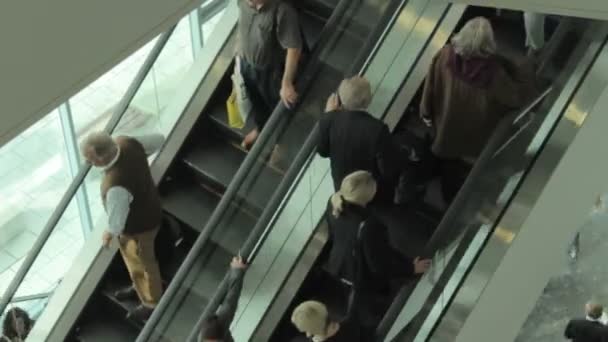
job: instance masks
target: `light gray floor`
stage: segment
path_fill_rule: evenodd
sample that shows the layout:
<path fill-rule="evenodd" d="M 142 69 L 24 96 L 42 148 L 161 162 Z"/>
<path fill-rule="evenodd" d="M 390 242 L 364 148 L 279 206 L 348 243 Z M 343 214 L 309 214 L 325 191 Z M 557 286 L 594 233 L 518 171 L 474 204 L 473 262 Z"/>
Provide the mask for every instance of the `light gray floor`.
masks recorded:
<path fill-rule="evenodd" d="M 608 306 L 608 273 L 605 266 L 608 259 L 608 214 L 596 214 L 591 217 L 581 230 L 580 241 L 580 251 L 578 260 L 574 264 L 568 261 L 567 254 L 564 250 L 564 266 L 562 273 L 551 279 L 526 322 L 516 342 L 546 342 L 565 341 L 563 334 L 567 322 L 572 318 L 584 318 L 584 304 L 591 299 L 596 300 L 603 304 Z"/>

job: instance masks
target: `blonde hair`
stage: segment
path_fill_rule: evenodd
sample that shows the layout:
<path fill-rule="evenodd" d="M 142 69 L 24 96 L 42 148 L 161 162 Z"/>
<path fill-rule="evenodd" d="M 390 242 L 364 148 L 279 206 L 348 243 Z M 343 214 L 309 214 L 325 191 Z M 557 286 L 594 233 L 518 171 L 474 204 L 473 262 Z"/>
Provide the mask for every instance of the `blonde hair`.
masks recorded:
<path fill-rule="evenodd" d="M 356 204 L 361 206 L 365 206 L 374 199 L 377 189 L 377 184 L 371 173 L 367 171 L 355 171 L 344 178 L 339 191 L 332 195 L 330 200 L 332 205 L 332 213 L 334 217 L 339 217 L 343 211 L 345 202 Z"/>
<path fill-rule="evenodd" d="M 468 21 L 464 26 L 451 40 L 451 42 L 455 52 L 459 55 L 465 57 L 487 57 L 496 53 L 496 44 L 492 27 L 490 22 L 485 17 L 477 17 Z"/>
<path fill-rule="evenodd" d="M 291 320 L 298 330 L 305 333 L 318 336 L 322 336 L 326 334 L 329 321 L 329 313 L 326 306 L 322 303 L 317 301 L 305 301 L 296 307 L 292 313 Z"/>
<path fill-rule="evenodd" d="M 118 149 L 117 145 L 113 138 L 106 132 L 101 131 L 91 133 L 83 140 L 80 146 L 81 152 L 83 156 L 88 157 L 91 153 L 97 158 L 104 160 L 110 161 L 115 155 Z"/>
<path fill-rule="evenodd" d="M 370 84 L 368 80 L 359 76 L 355 76 L 353 77 L 344 79 L 339 86 L 338 91 L 338 95 L 340 98 L 343 108 L 351 110 L 362 110 L 367 108 L 371 102 L 372 97 Z"/>

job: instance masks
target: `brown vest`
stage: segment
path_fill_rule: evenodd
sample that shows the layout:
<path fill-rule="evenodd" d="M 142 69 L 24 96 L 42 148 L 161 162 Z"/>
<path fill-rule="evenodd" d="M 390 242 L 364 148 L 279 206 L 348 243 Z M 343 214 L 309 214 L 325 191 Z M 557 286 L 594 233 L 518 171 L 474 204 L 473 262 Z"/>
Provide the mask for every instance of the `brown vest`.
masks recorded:
<path fill-rule="evenodd" d="M 159 194 L 152 178 L 144 148 L 138 141 L 132 138 L 122 136 L 115 139 L 120 149 L 120 156 L 116 162 L 112 167 L 105 171 L 105 175 L 101 183 L 101 195 L 105 207 L 107 190 L 115 186 L 119 186 L 123 187 L 129 191 L 133 197 L 123 234 L 128 235 L 136 234 L 152 230 L 158 227 L 161 222 L 161 203 Z"/>

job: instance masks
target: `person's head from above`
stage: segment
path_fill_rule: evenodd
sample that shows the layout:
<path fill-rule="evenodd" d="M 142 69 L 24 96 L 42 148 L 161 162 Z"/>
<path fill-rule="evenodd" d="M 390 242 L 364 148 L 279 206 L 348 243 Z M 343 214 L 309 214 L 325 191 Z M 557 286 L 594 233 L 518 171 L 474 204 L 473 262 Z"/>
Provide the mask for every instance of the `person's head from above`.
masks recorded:
<path fill-rule="evenodd" d="M 491 24 L 485 17 L 477 17 L 468 21 L 456 35 L 451 40 L 452 47 L 457 54 L 465 58 L 480 57 L 488 57 L 495 54 L 497 49 L 493 31 Z"/>
<path fill-rule="evenodd" d="M 18 338 L 25 339 L 32 327 L 33 323 L 26 311 L 25 311 L 20 308 L 16 307 L 9 310 L 6 314 L 3 323 L 3 335 L 10 338 Z"/>
<path fill-rule="evenodd" d="M 371 102 L 372 95 L 371 92 L 371 86 L 368 80 L 360 76 L 355 76 L 353 77 L 344 79 L 340 84 L 337 90 L 328 100 L 326 111 L 341 109 L 346 110 L 366 110 Z"/>
<path fill-rule="evenodd" d="M 226 334 L 226 328 L 216 315 L 212 315 L 204 321 L 201 329 L 200 338 L 200 342 L 223 342 Z"/>
<path fill-rule="evenodd" d="M 370 172 L 360 170 L 352 173 L 345 177 L 342 182 L 339 191 L 332 195 L 331 199 L 332 209 L 333 207 L 332 214 L 338 218 L 343 211 L 346 203 L 354 204 L 359 206 L 366 207 L 373 199 L 377 191 L 377 183 Z"/>
<path fill-rule="evenodd" d="M 297 306 L 292 313 L 291 320 L 296 329 L 314 341 L 322 341 L 329 337 L 333 336 L 339 329 L 339 322 L 333 321 L 327 308 L 322 302 L 312 301 L 305 301 Z"/>
<path fill-rule="evenodd" d="M 264 5 L 270 1 L 271 0 L 246 0 L 250 6 L 255 7 L 263 6 Z"/>
<path fill-rule="evenodd" d="M 585 308 L 585 312 L 588 317 L 595 320 L 600 319 L 603 313 L 603 306 L 596 302 L 591 302 L 593 301 L 586 303 Z"/>
<path fill-rule="evenodd" d="M 102 167 L 106 166 L 112 162 L 118 152 L 118 146 L 112 137 L 108 134 L 104 132 L 95 132 L 88 135 L 82 142 L 80 146 L 82 154 L 86 161 L 92 165 L 98 167 Z"/>

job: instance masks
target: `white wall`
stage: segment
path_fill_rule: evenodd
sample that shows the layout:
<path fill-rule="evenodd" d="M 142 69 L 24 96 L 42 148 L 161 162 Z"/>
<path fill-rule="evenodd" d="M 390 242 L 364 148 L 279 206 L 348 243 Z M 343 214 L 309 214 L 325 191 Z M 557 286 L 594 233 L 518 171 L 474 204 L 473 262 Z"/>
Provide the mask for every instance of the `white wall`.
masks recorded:
<path fill-rule="evenodd" d="M 608 20 L 608 1 L 604 0 L 449 0 L 452 2 L 483 6 L 517 10 L 527 10 L 536 12 L 563 15 L 568 16 L 590 18 Z M 441 2 L 446 0 L 437 0 Z"/>
<path fill-rule="evenodd" d="M 202 0 L 56 0 L 49 1 L 31 0 L 2 0 L 0 4 L 0 108 L 0 146 L 6 142 L 108 70 L 114 65 L 176 22 L 192 9 L 200 4 Z"/>

